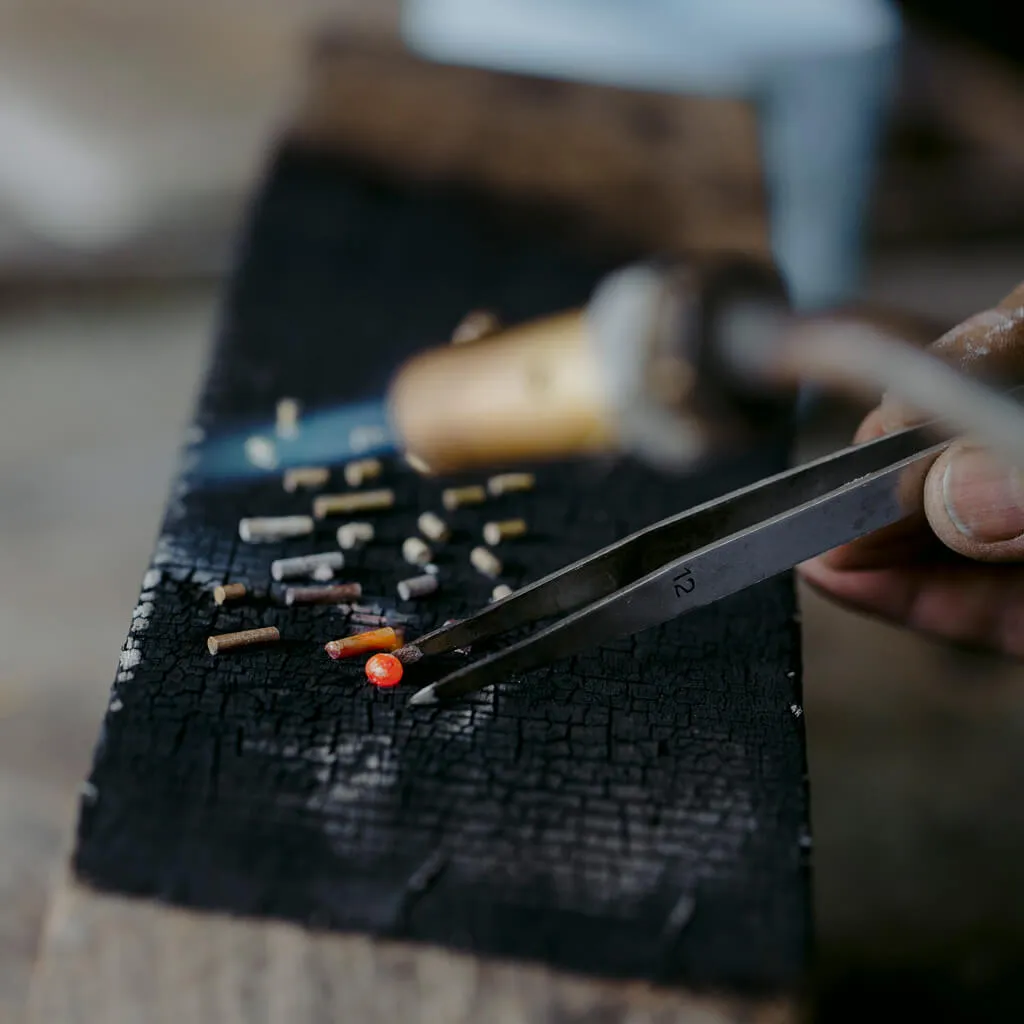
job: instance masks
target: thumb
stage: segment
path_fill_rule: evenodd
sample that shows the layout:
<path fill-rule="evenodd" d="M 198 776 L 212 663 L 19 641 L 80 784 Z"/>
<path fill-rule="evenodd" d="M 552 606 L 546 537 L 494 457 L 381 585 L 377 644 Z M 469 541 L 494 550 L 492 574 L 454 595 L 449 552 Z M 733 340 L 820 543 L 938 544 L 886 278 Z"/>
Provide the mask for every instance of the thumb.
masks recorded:
<path fill-rule="evenodd" d="M 1018 469 L 1006 465 L 983 448 L 962 441 L 954 444 L 938 459 L 928 474 L 925 485 L 925 511 L 931 527 L 940 540 L 953 551 L 971 559 L 990 562 L 1007 562 L 1024 561 L 1024 477 Z"/>

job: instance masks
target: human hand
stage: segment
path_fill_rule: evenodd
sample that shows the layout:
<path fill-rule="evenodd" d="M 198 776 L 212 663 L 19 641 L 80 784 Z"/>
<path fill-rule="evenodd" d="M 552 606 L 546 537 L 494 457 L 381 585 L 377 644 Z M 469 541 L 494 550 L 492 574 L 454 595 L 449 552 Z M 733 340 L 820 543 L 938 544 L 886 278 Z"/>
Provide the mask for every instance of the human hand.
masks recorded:
<path fill-rule="evenodd" d="M 805 563 L 799 571 L 808 583 L 840 603 L 946 640 L 1024 657 L 1024 473 L 1005 465 L 968 439 L 954 442 L 930 468 L 919 496 L 919 505 L 906 520 Z M 1024 380 L 1024 287 L 1023 283 L 994 308 L 970 318 L 935 342 L 933 351 L 968 373 L 988 372 Z M 854 439 L 859 443 L 920 421 L 914 413 L 887 397 L 862 423 Z"/>

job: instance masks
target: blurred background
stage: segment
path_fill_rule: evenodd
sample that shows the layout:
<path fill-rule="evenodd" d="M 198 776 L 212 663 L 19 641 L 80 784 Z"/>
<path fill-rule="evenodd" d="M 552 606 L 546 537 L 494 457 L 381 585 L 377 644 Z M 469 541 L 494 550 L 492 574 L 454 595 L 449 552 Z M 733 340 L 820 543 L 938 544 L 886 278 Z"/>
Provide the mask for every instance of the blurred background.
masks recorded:
<path fill-rule="evenodd" d="M 612 227 L 663 244 L 665 231 L 684 241 L 774 251 L 804 308 L 867 302 L 911 318 L 924 338 L 993 303 L 1024 278 L 1024 47 L 998 0 L 887 3 L 882 0 L 646 0 L 431 0 L 152 5 L 116 0 L 7 0 L 0 19 L 0 671 L 0 1015 L 14 1020 L 25 995 L 47 901 L 70 845 L 77 788 L 83 777 L 216 325 L 218 303 L 247 204 L 282 133 L 384 162 L 414 176 L 458 172 L 492 187 L 587 203 Z M 822 970 L 943 964 L 955 985 L 989 992 L 1007 982 L 1007 952 L 1024 948 L 1024 673 L 1002 662 L 960 654 L 842 611 L 804 592 L 805 683 L 815 841 L 815 905 Z M 558 113 L 622 187 L 603 189 L 563 169 L 490 162 L 482 138 L 527 137 L 545 101 L 512 97 L 486 109 L 489 135 L 469 132 L 482 123 L 475 73 L 485 68 L 672 97 L 622 105 L 643 144 L 629 150 L 583 100 Z M 807 419 L 799 454 L 819 454 L 844 443 L 864 410 L 827 403 Z M 388 55 L 404 50 L 466 69 L 422 92 L 438 98 L 423 120 L 406 94 L 425 73 Z M 678 219 L 651 218 L 644 199 L 653 187 Z"/>

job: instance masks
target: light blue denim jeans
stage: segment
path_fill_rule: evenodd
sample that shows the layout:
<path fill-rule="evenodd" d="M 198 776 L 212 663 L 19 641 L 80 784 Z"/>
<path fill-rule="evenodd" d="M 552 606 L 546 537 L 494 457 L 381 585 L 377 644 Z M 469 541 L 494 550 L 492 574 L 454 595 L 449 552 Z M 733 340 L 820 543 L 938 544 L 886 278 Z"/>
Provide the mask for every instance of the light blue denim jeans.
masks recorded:
<path fill-rule="evenodd" d="M 821 309 L 850 299 L 859 284 L 865 237 L 865 220 L 898 50 L 899 21 L 887 0 L 637 0 L 405 0 L 403 29 L 407 44 L 429 57 L 450 62 L 629 87 L 719 95 L 738 95 L 752 100 L 758 110 L 774 254 L 799 309 Z"/>
<path fill-rule="evenodd" d="M 801 309 L 824 309 L 850 299 L 860 284 L 869 204 L 895 64 L 895 46 L 862 51 L 793 58 L 769 70 L 757 100 L 774 256 L 790 285 L 794 304 Z"/>

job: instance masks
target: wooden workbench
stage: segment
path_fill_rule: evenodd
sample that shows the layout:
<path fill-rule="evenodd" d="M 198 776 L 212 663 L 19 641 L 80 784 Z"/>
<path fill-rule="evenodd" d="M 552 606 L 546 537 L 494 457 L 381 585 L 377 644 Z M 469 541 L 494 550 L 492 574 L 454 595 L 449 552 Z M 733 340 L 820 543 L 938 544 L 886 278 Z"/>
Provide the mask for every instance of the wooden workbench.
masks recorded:
<path fill-rule="evenodd" d="M 197 1022 L 224 1024 L 327 1024 L 338 1021 L 467 1024 L 560 1024 L 596 1020 L 628 1024 L 789 1024 L 797 1018 L 793 1000 L 706 996 L 636 983 L 601 982 L 529 965 L 477 958 L 436 948 L 316 933 L 281 923 L 243 921 L 97 894 L 71 883 L 58 891 L 44 938 L 45 948 L 34 979 L 29 1019 L 40 1024 L 91 1024 L 99 1020 L 115 1024 Z"/>
<path fill-rule="evenodd" d="M 51 910 L 32 992 L 32 1021 L 113 1020 L 465 1020 L 582 1020 L 598 1012 L 607 1020 L 783 1021 L 795 1016 L 795 991 L 749 998 L 695 994 L 684 986 L 668 988 L 637 982 L 603 982 L 492 957 L 480 958 L 427 946 L 308 931 L 290 924 L 231 919 L 98 892 L 71 880 L 62 887 Z M 687 164 L 686 125 L 692 126 L 682 101 L 665 114 L 665 100 L 624 95 L 607 104 L 611 116 L 595 130 L 602 141 L 593 154 L 604 154 L 612 185 L 558 176 L 559 161 L 494 161 L 465 175 L 512 202 L 551 204 L 559 194 L 577 199 L 567 204 L 566 231 L 575 231 L 584 217 L 604 223 L 597 233 L 609 256 L 620 247 L 680 249 L 715 238 L 715 218 L 685 190 L 677 195 L 675 171 Z M 391 109 L 407 104 L 404 138 L 422 125 L 424 83 L 458 97 L 475 73 L 421 68 L 422 77 L 405 71 L 395 54 L 339 50 L 335 42 L 330 53 L 348 55 L 361 74 L 334 77 L 331 89 L 359 90 L 383 68 L 393 72 L 380 80 Z M 579 119 L 579 108 L 595 110 L 595 96 L 577 87 L 558 87 L 546 92 L 543 117 L 529 116 L 539 93 L 530 83 L 502 79 L 493 86 L 491 112 L 508 108 L 512 151 L 530 150 L 534 124 L 548 140 Z M 405 149 L 379 134 L 374 117 L 351 123 L 352 110 L 335 91 L 335 109 L 346 109 L 349 123 L 337 133 L 322 88 L 300 122 L 299 137 L 306 143 L 330 136 L 334 152 L 358 153 L 363 171 L 391 179 Z M 756 158 L 743 170 L 725 161 L 751 205 L 723 203 L 719 238 L 748 251 L 764 247 L 764 218 L 750 215 L 760 201 Z M 483 152 L 470 134 L 459 137 L 450 150 L 413 165 L 422 186 L 461 179 L 459 168 Z M 627 156 L 639 140 L 679 158 L 661 184 L 632 176 L 637 168 L 661 165 Z M 723 134 L 725 152 L 755 154 L 752 133 Z M 748 114 L 738 105 L 725 103 L 723 116 L 751 129 Z M 628 239 L 630 202 L 642 211 L 635 238 Z M 705 162 L 694 175 L 716 178 L 713 160 Z M 804 782 L 799 770 L 787 783 L 799 797 Z M 244 283 L 233 290 L 232 303 L 247 289 Z M 489 148 L 500 156 L 500 137 Z M 694 118 L 708 116 L 698 103 Z M 97 797 L 86 789 L 86 806 Z"/>

